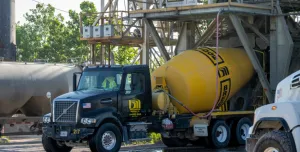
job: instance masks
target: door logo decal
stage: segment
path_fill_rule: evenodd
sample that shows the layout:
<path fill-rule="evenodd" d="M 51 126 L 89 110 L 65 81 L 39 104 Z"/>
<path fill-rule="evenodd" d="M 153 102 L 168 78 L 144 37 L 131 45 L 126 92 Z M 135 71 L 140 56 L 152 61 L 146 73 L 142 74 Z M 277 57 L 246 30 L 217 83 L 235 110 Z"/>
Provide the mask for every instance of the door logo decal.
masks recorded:
<path fill-rule="evenodd" d="M 133 100 L 129 100 L 129 109 L 130 113 L 129 115 L 133 117 L 136 117 L 141 115 L 140 111 L 141 109 L 141 101 L 138 99 L 131 99 Z"/>

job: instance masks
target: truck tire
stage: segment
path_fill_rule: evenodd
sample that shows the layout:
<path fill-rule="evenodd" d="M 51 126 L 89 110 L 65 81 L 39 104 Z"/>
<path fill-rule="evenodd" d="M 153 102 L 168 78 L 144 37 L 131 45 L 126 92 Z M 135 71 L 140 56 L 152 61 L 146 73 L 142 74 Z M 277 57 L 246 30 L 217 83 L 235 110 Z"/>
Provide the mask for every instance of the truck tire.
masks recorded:
<path fill-rule="evenodd" d="M 89 147 L 91 151 L 92 152 L 97 152 L 96 145 L 95 136 L 94 136 L 90 139 L 89 143 Z"/>
<path fill-rule="evenodd" d="M 122 135 L 119 129 L 115 124 L 111 123 L 106 123 L 102 125 L 101 125 L 96 134 L 94 138 L 95 138 L 94 141 L 92 140 L 91 144 L 93 144 L 93 141 L 96 146 L 96 151 L 99 152 L 118 152 L 121 146 L 122 140 Z M 92 151 L 94 150 L 92 149 L 91 149 Z"/>
<path fill-rule="evenodd" d="M 254 148 L 254 151 L 257 152 L 271 152 L 275 151 L 280 152 L 296 152 L 296 150 L 292 135 L 291 134 L 291 133 L 279 131 L 271 131 L 273 132 L 269 132 L 264 135 L 259 139 Z"/>
<path fill-rule="evenodd" d="M 230 141 L 231 136 L 231 132 L 229 126 L 225 123 L 226 122 L 222 120 L 218 120 L 213 123 L 212 127 L 209 127 L 208 130 L 208 137 L 206 137 L 206 145 L 207 147 L 218 148 L 222 148 L 227 147 Z"/>
<path fill-rule="evenodd" d="M 48 152 L 69 152 L 71 151 L 73 147 L 69 147 L 65 145 L 60 145 L 53 139 L 43 134 L 42 137 L 42 143 L 45 151 Z"/>
<path fill-rule="evenodd" d="M 187 139 L 173 138 L 166 138 L 162 137 L 162 142 L 168 147 L 184 147 L 188 144 L 188 140 Z"/>
<path fill-rule="evenodd" d="M 252 125 L 252 121 L 249 118 L 245 117 L 243 118 L 242 118 L 233 125 L 231 129 L 232 134 L 232 138 L 231 140 L 234 145 L 245 145 L 247 136 L 248 134 L 249 129 Z"/>

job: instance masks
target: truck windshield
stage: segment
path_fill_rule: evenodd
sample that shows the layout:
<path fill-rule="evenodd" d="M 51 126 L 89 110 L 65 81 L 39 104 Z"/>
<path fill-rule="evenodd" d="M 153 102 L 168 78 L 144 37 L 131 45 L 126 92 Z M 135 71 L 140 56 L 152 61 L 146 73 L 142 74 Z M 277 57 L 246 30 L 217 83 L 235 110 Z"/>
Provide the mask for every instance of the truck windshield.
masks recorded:
<path fill-rule="evenodd" d="M 83 72 L 78 87 L 77 91 L 84 90 L 93 90 L 112 91 L 118 91 L 120 88 L 122 73 L 119 71 L 85 71 L 87 72 Z"/>

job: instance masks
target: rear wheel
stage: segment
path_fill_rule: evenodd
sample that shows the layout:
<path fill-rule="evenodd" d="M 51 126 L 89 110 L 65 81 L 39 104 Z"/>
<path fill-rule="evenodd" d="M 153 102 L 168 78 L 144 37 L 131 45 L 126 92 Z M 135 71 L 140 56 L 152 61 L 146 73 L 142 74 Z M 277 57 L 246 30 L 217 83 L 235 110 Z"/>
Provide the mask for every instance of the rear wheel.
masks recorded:
<path fill-rule="evenodd" d="M 244 145 L 245 145 L 247 136 L 248 134 L 249 129 L 252 125 L 252 123 L 250 119 L 246 117 L 245 117 L 241 119 L 235 124 L 234 124 L 231 131 L 232 131 L 232 140 L 237 146 L 237 144 Z"/>
<path fill-rule="evenodd" d="M 278 131 L 273 131 L 264 135 L 260 138 L 255 146 L 254 151 L 257 152 L 296 152 L 296 151 L 292 136 L 290 133 Z"/>
<path fill-rule="evenodd" d="M 231 134 L 229 126 L 225 123 L 226 122 L 222 120 L 218 120 L 213 123 L 212 127 L 209 128 L 209 135 L 206 139 L 206 142 L 207 146 L 215 148 L 223 148 L 227 146 L 228 146 L 230 140 Z"/>
<path fill-rule="evenodd" d="M 184 147 L 188 144 L 188 140 L 187 139 L 173 138 L 166 138 L 162 137 L 162 142 L 168 147 Z"/>
<path fill-rule="evenodd" d="M 101 126 L 98 130 L 94 138 L 93 140 L 92 138 L 90 145 L 91 151 L 95 152 L 93 151 L 95 150 L 99 152 L 118 152 L 121 146 L 122 140 L 122 135 L 119 129 L 115 124 L 110 123 L 106 123 L 102 125 Z M 95 146 L 95 147 L 92 146 L 96 145 Z"/>
<path fill-rule="evenodd" d="M 48 152 L 70 152 L 72 149 L 72 147 L 69 147 L 63 144 L 61 144 L 57 141 L 43 134 L 42 137 L 42 143 L 45 151 Z"/>

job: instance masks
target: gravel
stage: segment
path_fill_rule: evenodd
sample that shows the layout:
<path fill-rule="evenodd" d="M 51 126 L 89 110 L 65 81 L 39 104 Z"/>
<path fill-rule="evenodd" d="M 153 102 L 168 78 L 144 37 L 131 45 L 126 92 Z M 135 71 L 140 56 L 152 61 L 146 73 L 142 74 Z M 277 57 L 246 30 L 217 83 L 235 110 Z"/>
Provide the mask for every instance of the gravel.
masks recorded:
<path fill-rule="evenodd" d="M 180 151 L 189 152 L 195 152 L 199 151 L 204 152 L 245 152 L 244 147 L 235 147 L 223 149 L 216 150 L 206 149 L 202 147 L 191 147 L 171 148 L 167 148 L 161 143 L 157 143 L 159 144 L 147 145 L 138 145 L 124 146 L 122 147 L 120 152 L 182 152 Z M 43 147 L 41 143 L 41 136 L 38 136 L 32 135 L 30 136 L 15 136 L 9 137 L 10 143 L 2 144 L 0 144 L 0 152 L 42 152 L 44 151 Z M 90 151 L 88 147 L 86 148 L 75 148 L 71 151 L 73 152 L 90 152 Z"/>

